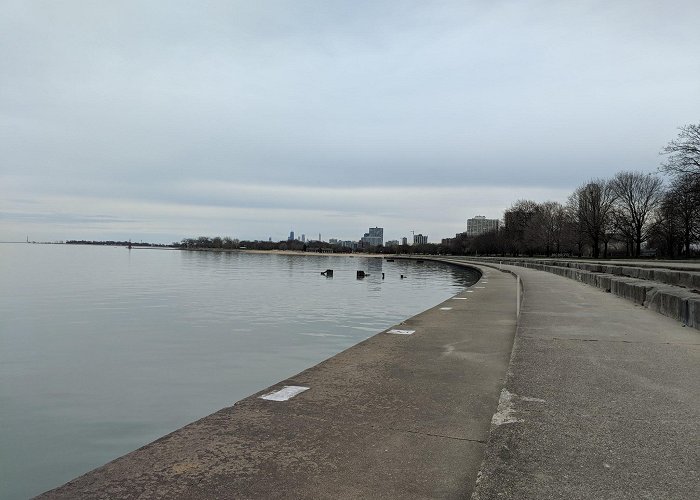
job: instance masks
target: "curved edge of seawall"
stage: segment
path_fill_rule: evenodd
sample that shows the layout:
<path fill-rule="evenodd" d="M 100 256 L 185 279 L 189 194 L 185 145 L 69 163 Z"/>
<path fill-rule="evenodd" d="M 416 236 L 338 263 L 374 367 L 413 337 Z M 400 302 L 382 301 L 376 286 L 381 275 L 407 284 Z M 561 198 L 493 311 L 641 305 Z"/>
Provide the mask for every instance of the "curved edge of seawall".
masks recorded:
<path fill-rule="evenodd" d="M 656 262 L 652 268 L 650 263 L 644 264 L 608 261 L 598 262 L 587 262 L 574 260 L 525 258 L 468 258 L 473 262 L 489 261 L 547 272 L 589 285 L 644 307 L 659 314 L 673 319 L 688 327 L 700 330 L 700 275 L 689 262 L 685 268 L 679 266 L 674 262 Z"/>
<path fill-rule="evenodd" d="M 516 293 L 514 277 L 483 265 L 441 261 L 474 269 L 482 273 L 478 283 L 442 303 L 381 332 L 312 367 L 180 429 L 42 495 L 37 498 L 395 498 L 468 497 L 473 490 L 509 364 L 516 327 Z"/>

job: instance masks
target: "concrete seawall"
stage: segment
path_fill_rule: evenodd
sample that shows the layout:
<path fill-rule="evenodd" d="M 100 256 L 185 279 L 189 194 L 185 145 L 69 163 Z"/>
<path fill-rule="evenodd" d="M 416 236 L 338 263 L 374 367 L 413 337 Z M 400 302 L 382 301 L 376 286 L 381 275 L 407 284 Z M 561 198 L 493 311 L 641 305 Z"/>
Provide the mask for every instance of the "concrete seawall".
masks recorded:
<path fill-rule="evenodd" d="M 509 363 L 516 326 L 515 277 L 475 264 L 462 264 L 482 271 L 481 281 L 455 297 L 290 378 L 185 427 L 38 497 L 46 498 L 466 498 L 472 493 Z M 288 400 L 276 401 L 259 397 L 290 386 L 308 388 Z"/>
<path fill-rule="evenodd" d="M 41 498 L 410 498 L 535 499 L 646 498 L 683 499 L 700 497 L 700 427 L 700 345 L 696 331 L 623 298 L 544 270 L 496 264 L 500 270 L 482 266 L 481 282 L 450 300 L 393 327 L 401 332 L 385 331 L 306 371 L 175 432 L 45 494 Z M 263 401 L 259 396 L 287 385 L 309 388 L 288 401 Z M 515 276 L 519 277 L 524 294 L 517 324 L 515 314 Z"/>
<path fill-rule="evenodd" d="M 451 258 L 447 260 L 464 262 L 469 261 L 499 267 L 503 264 L 544 271 L 578 281 L 625 299 L 680 322 L 686 326 L 700 330 L 700 263 L 666 262 L 644 263 L 624 261 L 582 261 L 562 259 L 506 258 Z"/>

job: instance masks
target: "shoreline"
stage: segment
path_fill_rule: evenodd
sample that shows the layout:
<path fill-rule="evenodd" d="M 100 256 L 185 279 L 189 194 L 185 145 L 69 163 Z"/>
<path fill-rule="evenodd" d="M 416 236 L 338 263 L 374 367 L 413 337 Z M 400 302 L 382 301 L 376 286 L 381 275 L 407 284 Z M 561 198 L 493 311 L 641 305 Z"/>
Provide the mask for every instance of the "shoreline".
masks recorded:
<path fill-rule="evenodd" d="M 265 250 L 243 249 L 224 250 L 226 251 L 238 251 L 242 253 L 265 254 L 286 255 L 309 256 L 338 257 L 360 257 L 383 258 L 393 254 L 360 253 L 344 253 L 308 252 L 292 250 Z"/>
<path fill-rule="evenodd" d="M 469 494 L 474 486 L 511 353 L 515 331 L 515 280 L 511 275 L 473 264 L 460 264 L 481 272 L 480 285 L 467 288 L 453 297 L 363 341 L 322 362 L 178 430 L 38 497 L 43 498 L 106 498 L 130 495 L 215 498 L 292 496 L 302 498 L 348 498 L 381 496 L 400 497 Z M 286 386 L 310 387 L 287 402 L 268 402 L 259 397 Z M 391 334 L 392 329 L 413 334 Z"/>
<path fill-rule="evenodd" d="M 386 330 L 304 371 L 42 495 L 38 498 L 114 497 L 233 498 L 525 498 L 618 497 L 691 498 L 697 490 L 695 475 L 698 452 L 692 437 L 700 410 L 695 392 L 699 369 L 696 333 L 655 312 L 563 276 L 517 266 L 452 261 L 448 263 L 482 270 L 478 285 L 397 325 L 398 335 Z M 304 389 L 288 401 L 271 402 L 260 397 L 288 385 Z M 520 307 L 524 315 L 516 319 L 514 285 L 518 281 L 525 293 Z"/>

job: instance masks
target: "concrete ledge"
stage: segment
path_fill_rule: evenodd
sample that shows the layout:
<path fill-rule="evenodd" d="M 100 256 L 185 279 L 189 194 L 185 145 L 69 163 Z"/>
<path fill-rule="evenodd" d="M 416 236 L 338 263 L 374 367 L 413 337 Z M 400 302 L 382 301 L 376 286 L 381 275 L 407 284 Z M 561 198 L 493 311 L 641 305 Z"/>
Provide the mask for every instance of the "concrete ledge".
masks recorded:
<path fill-rule="evenodd" d="M 561 268 L 577 269 L 595 273 L 603 273 L 647 280 L 670 285 L 700 290 L 700 272 L 690 268 L 683 269 L 671 267 L 662 267 L 657 263 L 646 263 L 642 265 L 618 264 L 558 259 L 534 259 L 512 258 L 486 258 L 479 261 L 498 261 L 508 264 L 531 268 L 551 266 Z"/>
<path fill-rule="evenodd" d="M 654 287 L 652 283 L 645 280 L 641 280 L 632 278 L 621 278 L 615 277 L 611 279 L 611 293 L 617 296 L 631 301 L 639 305 L 646 305 L 646 300 L 647 292 L 653 289 Z M 681 318 L 673 318 L 677 320 Z"/>
<path fill-rule="evenodd" d="M 700 298 L 696 297 L 686 299 L 687 309 L 687 326 L 693 327 L 700 330 Z"/>
<path fill-rule="evenodd" d="M 492 264 L 496 260 L 505 264 L 548 272 L 596 287 L 678 321 L 689 327 L 700 329 L 700 317 L 698 312 L 700 295 L 697 291 L 677 284 L 693 285 L 700 280 L 700 273 L 675 269 L 632 267 L 594 263 L 568 262 L 534 259 L 484 259 Z M 470 257 L 469 261 L 481 261 Z M 656 277 L 661 281 L 653 281 Z"/>
<path fill-rule="evenodd" d="M 650 309 L 669 317 L 678 319 L 687 326 L 699 328 L 697 313 L 697 304 L 700 300 L 698 294 L 686 291 L 680 291 L 676 288 L 668 287 L 657 287 L 651 289 L 647 294 L 647 299 L 644 304 Z"/>

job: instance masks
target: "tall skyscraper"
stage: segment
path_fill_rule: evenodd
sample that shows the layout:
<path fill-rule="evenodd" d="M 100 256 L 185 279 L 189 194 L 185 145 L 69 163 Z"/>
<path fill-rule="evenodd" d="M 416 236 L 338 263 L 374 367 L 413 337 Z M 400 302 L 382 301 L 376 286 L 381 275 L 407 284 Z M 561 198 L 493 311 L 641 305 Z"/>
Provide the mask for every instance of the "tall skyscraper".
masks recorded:
<path fill-rule="evenodd" d="M 295 235 L 294 231 L 290 231 L 289 238 L 288 236 L 288 241 L 293 241 L 295 239 Z"/>
<path fill-rule="evenodd" d="M 484 216 L 478 216 L 478 215 L 473 218 L 467 220 L 467 236 L 475 236 L 489 232 L 498 230 L 501 222 L 497 219 L 488 219 Z"/>

